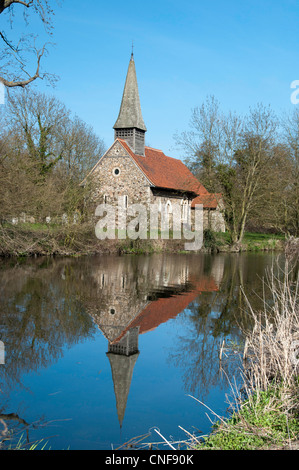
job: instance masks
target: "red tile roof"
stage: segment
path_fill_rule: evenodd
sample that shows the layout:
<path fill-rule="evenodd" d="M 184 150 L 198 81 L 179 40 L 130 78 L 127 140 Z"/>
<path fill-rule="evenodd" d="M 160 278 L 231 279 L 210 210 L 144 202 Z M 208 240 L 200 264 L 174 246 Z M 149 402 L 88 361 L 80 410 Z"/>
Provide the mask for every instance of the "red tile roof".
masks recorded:
<path fill-rule="evenodd" d="M 160 150 L 154 149 L 149 147 L 145 147 L 145 156 L 142 156 L 134 154 L 124 139 L 117 139 L 130 155 L 138 166 L 153 185 L 157 187 L 192 192 L 199 195 L 202 194 L 209 194 L 206 189 L 180 160 L 167 156 Z"/>
<path fill-rule="evenodd" d="M 203 194 L 198 196 L 192 201 L 191 208 L 195 208 L 196 203 L 197 204 L 201 204 L 206 208 L 212 209 L 216 209 L 218 205 L 222 195 L 219 193 L 214 194 L 210 193 L 206 194 Z"/>
<path fill-rule="evenodd" d="M 181 312 L 188 307 L 189 304 L 197 298 L 197 296 L 204 292 L 215 292 L 219 290 L 214 278 L 203 277 L 198 280 L 192 280 L 192 284 L 194 285 L 194 290 L 169 297 L 170 298 L 161 298 L 149 303 L 121 333 L 113 342 L 112 344 L 119 342 L 129 329 L 139 326 L 139 333 L 141 334 L 155 329 L 161 324 L 166 322 L 170 319 L 174 318 Z"/>

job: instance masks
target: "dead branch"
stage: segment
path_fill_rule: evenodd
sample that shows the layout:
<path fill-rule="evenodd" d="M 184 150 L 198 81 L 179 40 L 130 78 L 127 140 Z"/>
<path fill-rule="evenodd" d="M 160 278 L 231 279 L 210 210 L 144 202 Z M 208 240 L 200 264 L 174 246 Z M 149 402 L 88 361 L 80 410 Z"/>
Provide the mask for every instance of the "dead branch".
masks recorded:
<path fill-rule="evenodd" d="M 15 80 L 17 81 L 12 80 L 8 80 L 3 77 L 0 76 L 0 82 L 5 86 L 9 88 L 16 87 L 21 87 L 23 88 L 38 78 L 40 78 L 40 63 L 41 59 L 45 52 L 45 46 L 44 46 L 41 51 L 37 51 L 37 66 L 35 74 L 31 76 L 29 76 L 29 78 L 25 80 Z"/>

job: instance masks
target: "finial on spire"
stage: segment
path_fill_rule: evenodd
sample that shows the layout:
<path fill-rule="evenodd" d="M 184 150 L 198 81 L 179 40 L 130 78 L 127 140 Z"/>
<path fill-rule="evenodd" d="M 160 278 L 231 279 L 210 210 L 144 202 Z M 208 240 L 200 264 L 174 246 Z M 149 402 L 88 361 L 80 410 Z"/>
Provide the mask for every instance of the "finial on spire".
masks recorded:
<path fill-rule="evenodd" d="M 131 57 L 131 61 L 133 59 L 134 51 L 134 43 L 132 39 L 132 48 Z"/>

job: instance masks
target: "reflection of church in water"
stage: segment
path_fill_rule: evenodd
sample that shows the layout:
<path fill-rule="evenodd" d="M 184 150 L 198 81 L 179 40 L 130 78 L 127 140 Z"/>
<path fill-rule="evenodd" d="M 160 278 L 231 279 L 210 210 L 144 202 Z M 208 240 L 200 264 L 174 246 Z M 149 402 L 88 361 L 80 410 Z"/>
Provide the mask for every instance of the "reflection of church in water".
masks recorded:
<path fill-rule="evenodd" d="M 153 255 L 149 257 L 105 257 L 100 260 L 98 266 L 92 268 L 92 288 L 84 301 L 87 311 L 108 341 L 108 350 L 107 354 L 111 368 L 119 422 L 122 426 L 134 368 L 139 355 L 138 340 L 140 335 L 153 330 L 163 323 L 174 318 L 202 293 L 217 291 L 223 275 L 223 258 L 215 257 L 212 264 L 208 267 L 200 266 L 197 258 L 192 260 L 192 256 L 173 255 L 169 256 Z"/>

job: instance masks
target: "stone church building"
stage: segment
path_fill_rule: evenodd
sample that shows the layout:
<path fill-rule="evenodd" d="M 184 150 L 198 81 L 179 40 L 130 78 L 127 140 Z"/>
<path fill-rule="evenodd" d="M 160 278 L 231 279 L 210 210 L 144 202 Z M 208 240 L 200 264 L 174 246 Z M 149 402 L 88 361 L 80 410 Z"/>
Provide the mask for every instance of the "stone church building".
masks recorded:
<path fill-rule="evenodd" d="M 162 150 L 155 149 L 145 145 L 145 134 L 147 130 L 142 115 L 136 73 L 134 58 L 132 53 L 128 69 L 120 109 L 118 117 L 114 125 L 114 142 L 106 152 L 99 160 L 85 179 L 92 178 L 95 183 L 96 190 L 95 199 L 98 204 L 104 203 L 117 206 L 120 197 L 125 208 L 129 205 L 139 203 L 147 205 L 157 204 L 160 212 L 164 211 L 171 215 L 173 204 L 182 204 L 182 222 L 187 222 L 187 213 L 191 214 L 191 220 L 197 205 L 203 204 L 204 224 L 204 229 L 209 228 L 214 231 L 225 231 L 225 225 L 221 210 L 221 195 L 209 193 L 205 188 L 180 160 L 165 155 Z"/>

